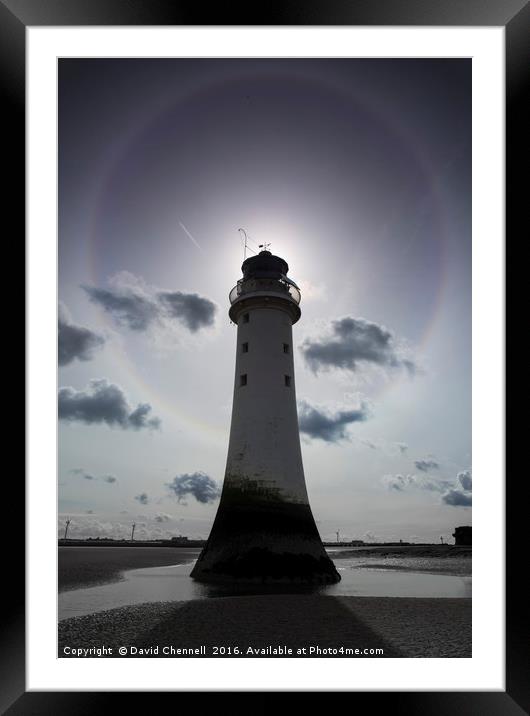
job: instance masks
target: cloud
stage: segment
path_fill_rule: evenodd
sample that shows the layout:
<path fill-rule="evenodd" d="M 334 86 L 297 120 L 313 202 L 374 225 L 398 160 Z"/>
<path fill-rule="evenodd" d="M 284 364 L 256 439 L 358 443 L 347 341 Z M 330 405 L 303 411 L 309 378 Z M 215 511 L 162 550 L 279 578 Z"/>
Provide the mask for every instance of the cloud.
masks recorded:
<path fill-rule="evenodd" d="M 158 299 L 170 317 L 179 319 L 191 332 L 195 333 L 201 328 L 213 325 L 217 307 L 213 302 L 196 294 L 187 294 L 180 292 L 166 292 L 158 293 Z"/>
<path fill-rule="evenodd" d="M 100 479 L 108 483 L 112 484 L 117 482 L 117 478 L 111 475 L 105 475 L 99 478 L 87 472 L 82 468 L 75 468 L 70 470 L 71 474 L 77 475 L 85 479 L 90 481 L 94 481 Z"/>
<path fill-rule="evenodd" d="M 310 281 L 302 279 L 299 277 L 297 277 L 297 284 L 300 289 L 305 302 L 312 299 L 325 299 L 327 296 L 327 290 L 325 285 L 321 283 L 319 284 L 315 284 Z"/>
<path fill-rule="evenodd" d="M 120 540 L 130 540 L 132 525 L 132 517 L 126 517 L 123 513 L 114 515 L 89 514 L 85 511 L 79 514 L 63 513 L 59 514 L 57 522 L 57 534 L 59 538 L 64 538 L 65 522 L 67 516 L 71 521 L 68 531 L 68 537 L 72 539 L 101 538 L 110 538 Z M 134 536 L 136 540 L 145 539 L 171 539 L 175 534 L 175 529 L 169 520 L 160 522 L 154 518 L 149 518 L 145 521 L 137 520 Z M 197 525 L 196 532 L 200 532 L 201 528 Z"/>
<path fill-rule="evenodd" d="M 400 474 L 383 476 L 382 481 L 390 490 L 401 492 L 411 489 L 424 490 L 441 494 L 441 499 L 443 503 L 453 506 L 462 506 L 466 507 L 471 506 L 472 502 L 471 483 L 471 471 L 465 471 L 457 474 L 457 482 L 443 479 L 435 479 L 421 475 Z"/>
<path fill-rule="evenodd" d="M 463 489 L 467 491 L 472 491 L 472 478 L 470 469 L 457 473 L 457 479 L 460 483 Z"/>
<path fill-rule="evenodd" d="M 367 542 L 379 542 L 383 541 L 382 538 L 375 534 L 371 532 L 365 532 L 362 536 L 363 540 Z"/>
<path fill-rule="evenodd" d="M 396 442 L 395 444 L 401 454 L 405 454 L 406 453 L 408 449 L 408 445 L 406 443 L 400 442 Z"/>
<path fill-rule="evenodd" d="M 213 502 L 220 497 L 220 489 L 217 483 L 207 475 L 201 472 L 197 472 L 192 474 L 184 474 L 176 476 L 168 486 L 181 503 L 187 495 L 192 495 L 199 502 L 204 504 Z"/>
<path fill-rule="evenodd" d="M 404 475 L 398 474 L 394 475 L 390 475 L 392 474 L 383 476 L 383 481 L 387 486 L 390 490 L 400 491 L 404 491 L 408 487 L 416 483 L 416 477 L 413 475 Z"/>
<path fill-rule="evenodd" d="M 442 501 L 446 504 L 452 506 L 462 506 L 467 507 L 472 505 L 472 496 L 471 492 L 466 491 L 457 489 L 451 489 L 442 496 Z"/>
<path fill-rule="evenodd" d="M 83 361 L 88 361 L 92 359 L 95 351 L 103 346 L 105 342 L 104 337 L 96 333 L 85 327 L 73 323 L 66 306 L 60 301 L 58 315 L 58 360 L 59 366 L 66 366 L 76 359 Z"/>
<path fill-rule="evenodd" d="M 466 470 L 457 473 L 456 486 L 446 492 L 442 497 L 442 501 L 447 505 L 461 507 L 468 507 L 472 505 L 472 477 L 471 470 Z"/>
<path fill-rule="evenodd" d="M 148 417 L 151 410 L 150 404 L 139 404 L 135 410 L 131 410 L 126 395 L 120 387 L 109 382 L 105 379 L 96 379 L 89 382 L 88 388 L 82 391 L 77 391 L 71 387 L 63 387 L 59 389 L 58 398 L 58 411 L 59 419 L 71 422 L 82 422 L 86 424 L 94 424 L 105 423 L 110 426 L 118 426 L 124 429 L 133 429 L 138 430 L 143 428 L 158 429 L 161 421 L 156 417 Z"/>
<path fill-rule="evenodd" d="M 429 458 L 425 459 L 414 460 L 414 464 L 417 469 L 424 472 L 428 472 L 431 469 L 439 469 L 439 463 L 432 459 Z"/>
<path fill-rule="evenodd" d="M 159 523 L 163 523 L 172 520 L 171 516 L 165 513 L 159 513 L 154 517 L 155 521 Z"/>
<path fill-rule="evenodd" d="M 136 409 L 128 415 L 128 421 L 133 428 L 138 429 L 145 427 L 158 428 L 160 425 L 160 420 L 157 418 L 148 418 L 148 416 L 151 411 L 151 407 L 148 403 L 143 403 L 138 405 Z"/>
<path fill-rule="evenodd" d="M 87 480 L 91 481 L 97 479 L 96 477 L 91 474 L 86 472 L 83 468 L 75 468 L 70 470 L 70 473 L 81 477 Z"/>
<path fill-rule="evenodd" d="M 404 356 L 401 348 L 397 345 L 396 340 L 392 333 L 384 327 L 361 318 L 346 317 L 332 321 L 330 335 L 317 339 L 307 338 L 302 344 L 300 349 L 309 368 L 316 374 L 320 371 L 326 371 L 332 369 L 340 369 L 355 371 L 359 368 L 359 364 L 369 364 L 387 368 L 405 368 L 410 375 L 414 375 L 417 369 L 415 363 L 411 359 Z"/>
<path fill-rule="evenodd" d="M 156 325 L 163 328 L 170 328 L 176 321 L 186 327 L 191 333 L 195 333 L 202 328 L 211 327 L 214 323 L 217 307 L 214 302 L 196 293 L 184 293 L 180 291 L 160 290 L 145 283 L 141 278 L 127 272 L 121 272 L 110 278 L 111 287 L 107 289 L 93 286 L 82 286 L 92 302 L 100 306 L 113 317 L 117 324 L 138 332 L 145 332 Z"/>
<path fill-rule="evenodd" d="M 419 476 L 412 474 L 399 474 L 393 475 L 384 475 L 382 481 L 389 489 L 401 492 L 410 489 L 424 490 L 428 491 L 441 493 L 452 487 L 454 484 L 446 480 L 433 479 L 423 476 Z"/>
<path fill-rule="evenodd" d="M 362 422 L 367 419 L 369 412 L 367 403 L 362 402 L 359 408 L 347 410 L 341 410 L 333 414 L 322 408 L 313 406 L 304 401 L 300 401 L 298 410 L 299 418 L 299 426 L 300 432 L 305 434 L 314 439 L 320 439 L 327 442 L 335 443 L 341 440 L 348 440 L 349 438 L 347 431 L 349 425 L 356 422 Z"/>
<path fill-rule="evenodd" d="M 110 313 L 119 325 L 125 326 L 134 331 L 145 331 L 158 318 L 159 310 L 155 301 L 128 288 L 123 288 L 119 290 L 111 290 L 88 286 L 81 286 L 87 293 L 91 301 L 101 306 L 106 312 Z"/>
<path fill-rule="evenodd" d="M 144 492 L 134 497 L 134 499 L 143 505 L 147 505 L 149 503 L 149 499 L 148 494 Z"/>

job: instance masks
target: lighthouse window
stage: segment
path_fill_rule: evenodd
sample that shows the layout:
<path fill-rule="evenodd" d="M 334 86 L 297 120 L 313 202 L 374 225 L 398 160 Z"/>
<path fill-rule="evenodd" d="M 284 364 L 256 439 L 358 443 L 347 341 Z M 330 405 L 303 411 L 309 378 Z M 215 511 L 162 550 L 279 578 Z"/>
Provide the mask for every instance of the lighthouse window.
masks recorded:
<path fill-rule="evenodd" d="M 247 384 L 247 374 L 244 374 L 240 375 L 240 386 L 246 386 Z"/>
<path fill-rule="evenodd" d="M 243 323 L 248 323 L 249 321 L 249 315 L 250 314 L 246 313 L 244 314 L 243 315 Z"/>
<path fill-rule="evenodd" d="M 286 387 L 290 387 L 291 385 L 291 376 L 287 375 L 284 376 L 285 381 L 285 385 Z"/>
<path fill-rule="evenodd" d="M 289 352 L 289 344 L 287 343 L 283 343 L 283 352 L 286 354 L 290 353 Z"/>
<path fill-rule="evenodd" d="M 242 344 L 242 353 L 248 353 L 248 342 L 246 342 Z"/>

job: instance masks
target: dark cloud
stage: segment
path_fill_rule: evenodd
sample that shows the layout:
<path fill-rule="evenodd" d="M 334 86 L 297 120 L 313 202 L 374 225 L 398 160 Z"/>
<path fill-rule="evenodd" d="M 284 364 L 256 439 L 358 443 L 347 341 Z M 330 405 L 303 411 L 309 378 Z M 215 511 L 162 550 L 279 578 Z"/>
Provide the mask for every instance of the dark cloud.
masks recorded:
<path fill-rule="evenodd" d="M 117 478 L 111 475 L 107 475 L 102 478 L 104 481 L 110 484 L 113 484 L 117 482 Z"/>
<path fill-rule="evenodd" d="M 414 460 L 414 464 L 417 469 L 424 472 L 427 472 L 432 469 L 438 469 L 440 464 L 433 459 L 428 458 L 424 459 Z"/>
<path fill-rule="evenodd" d="M 442 496 L 442 500 L 445 504 L 453 506 L 462 506 L 467 507 L 472 505 L 472 494 L 466 491 L 457 489 L 451 489 L 446 493 Z"/>
<path fill-rule="evenodd" d="M 178 291 L 160 291 L 147 285 L 139 278 L 125 272 L 113 277 L 111 288 L 105 289 L 92 286 L 83 286 L 91 301 L 99 305 L 114 318 L 117 323 L 134 331 L 146 331 L 154 325 L 165 326 L 171 325 L 176 320 L 193 333 L 201 329 L 213 325 L 217 308 L 214 302 L 195 293 L 185 293 Z"/>
<path fill-rule="evenodd" d="M 91 301 L 101 306 L 106 312 L 110 313 L 119 325 L 123 325 L 134 331 L 145 331 L 159 317 L 159 309 L 156 302 L 128 287 L 110 290 L 87 286 L 81 286 L 87 293 Z"/>
<path fill-rule="evenodd" d="M 467 491 L 472 491 L 472 478 L 470 469 L 457 473 L 457 479 L 460 483 L 463 489 Z"/>
<path fill-rule="evenodd" d="M 160 425 L 160 420 L 155 417 L 148 418 L 152 406 L 145 404 L 139 404 L 136 409 L 132 410 L 123 391 L 119 386 L 110 383 L 105 379 L 91 380 L 88 387 L 85 391 L 77 391 L 71 387 L 63 387 L 59 389 L 58 398 L 58 411 L 59 419 L 71 422 L 82 422 L 86 424 L 94 424 L 105 423 L 110 426 L 118 426 L 124 429 L 140 429 L 144 428 L 157 429 Z"/>
<path fill-rule="evenodd" d="M 393 334 L 384 327 L 361 318 L 345 317 L 332 322 L 332 328 L 331 335 L 318 339 L 306 339 L 302 344 L 300 349 L 309 368 L 315 373 L 335 368 L 356 371 L 359 363 L 370 364 L 388 368 L 405 368 L 412 376 L 416 371 L 415 363 L 401 355 Z"/>
<path fill-rule="evenodd" d="M 180 503 L 188 495 L 192 495 L 199 502 L 204 504 L 213 502 L 220 497 L 220 489 L 217 483 L 207 475 L 201 472 L 197 472 L 192 474 L 183 474 L 175 477 L 168 486 L 178 499 Z"/>
<path fill-rule="evenodd" d="M 201 328 L 213 325 L 217 307 L 213 302 L 196 294 L 186 294 L 179 292 L 159 292 L 158 297 L 165 308 L 170 317 L 179 319 L 191 332 L 196 332 Z"/>
<path fill-rule="evenodd" d="M 299 427 L 300 431 L 312 438 L 334 443 L 343 440 L 348 440 L 349 438 L 347 431 L 348 426 L 353 423 L 365 421 L 369 415 L 368 406 L 362 402 L 360 407 L 356 409 L 339 411 L 333 414 L 328 413 L 323 409 L 312 406 L 304 401 L 300 401 L 298 410 L 299 418 Z"/>
<path fill-rule="evenodd" d="M 58 360 L 59 366 L 64 366 L 69 364 L 75 359 L 82 361 L 88 361 L 92 359 L 94 353 L 97 349 L 102 347 L 105 342 L 104 337 L 82 326 L 77 325 L 72 322 L 69 314 L 64 304 L 59 303 L 58 328 Z"/>
<path fill-rule="evenodd" d="M 466 470 L 458 473 L 457 476 L 457 485 L 446 492 L 442 497 L 442 501 L 446 504 L 452 506 L 460 506 L 467 507 L 472 505 L 472 477 L 471 470 Z"/>
<path fill-rule="evenodd" d="M 128 420 L 131 426 L 136 429 L 140 429 L 144 427 L 159 428 L 160 424 L 160 420 L 156 417 L 150 418 L 148 416 L 151 411 L 151 407 L 148 403 L 143 403 L 138 405 L 136 409 L 128 415 Z"/>
<path fill-rule="evenodd" d="M 147 505 L 149 503 L 149 499 L 148 495 L 144 492 L 134 497 L 134 499 L 143 505 Z"/>

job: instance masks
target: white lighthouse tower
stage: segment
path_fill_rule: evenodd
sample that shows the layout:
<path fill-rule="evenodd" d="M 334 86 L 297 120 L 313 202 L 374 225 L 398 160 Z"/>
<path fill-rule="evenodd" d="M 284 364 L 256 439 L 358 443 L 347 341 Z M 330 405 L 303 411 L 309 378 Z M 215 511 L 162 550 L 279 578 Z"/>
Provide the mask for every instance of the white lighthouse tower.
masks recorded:
<path fill-rule="evenodd" d="M 301 294 L 295 283 L 287 277 L 288 265 L 283 259 L 265 250 L 244 261 L 242 267 L 243 276 L 230 293 L 230 318 L 237 326 L 237 344 L 232 418 L 225 478 L 219 507 L 209 538 L 192 572 L 192 578 L 202 582 L 270 582 L 331 583 L 339 581 L 340 577 L 322 544 L 309 504 L 303 469 L 296 402 L 292 333 L 292 325 L 299 320 Z"/>

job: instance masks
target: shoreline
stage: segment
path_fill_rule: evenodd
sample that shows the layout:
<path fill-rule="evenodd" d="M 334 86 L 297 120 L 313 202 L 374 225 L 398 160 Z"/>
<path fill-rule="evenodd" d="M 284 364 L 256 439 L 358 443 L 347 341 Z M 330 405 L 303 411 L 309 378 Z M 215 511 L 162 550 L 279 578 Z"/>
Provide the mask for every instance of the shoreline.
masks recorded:
<path fill-rule="evenodd" d="M 74 547 L 59 547 L 58 554 L 58 593 L 125 581 L 123 573 L 131 570 L 163 566 L 171 566 L 190 562 L 197 558 L 201 548 L 187 548 L 173 549 L 165 547 L 83 547 L 78 550 Z"/>
<path fill-rule="evenodd" d="M 70 546 L 58 548 L 58 591 L 62 592 L 124 581 L 123 573 L 131 570 L 189 563 L 199 556 L 201 548 L 187 548 L 171 549 L 167 547 L 111 547 L 85 546 L 78 549 Z M 359 568 L 375 568 L 402 571 L 411 571 L 452 574 L 460 576 L 451 566 L 453 559 L 472 560 L 471 548 L 449 545 L 426 546 L 422 545 L 344 549 L 328 553 L 332 560 L 340 560 L 354 558 L 382 558 L 386 563 L 368 564 Z M 419 561 L 426 558 L 434 558 L 439 565 L 438 569 L 426 568 Z M 393 564 L 391 563 L 400 559 L 418 560 L 417 566 Z"/>

